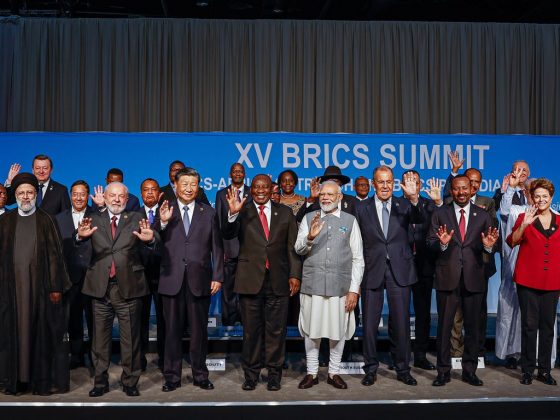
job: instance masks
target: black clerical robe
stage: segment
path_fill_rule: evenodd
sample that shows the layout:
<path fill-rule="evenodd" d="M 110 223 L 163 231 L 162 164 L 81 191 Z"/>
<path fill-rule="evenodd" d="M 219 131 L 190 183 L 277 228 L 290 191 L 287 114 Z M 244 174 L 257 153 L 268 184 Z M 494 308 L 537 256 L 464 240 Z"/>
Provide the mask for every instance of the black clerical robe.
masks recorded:
<path fill-rule="evenodd" d="M 19 350 L 18 312 L 16 290 L 15 252 L 17 223 L 25 222 L 26 218 L 19 216 L 16 209 L 6 214 L 0 219 L 0 381 L 6 389 L 15 392 L 19 374 L 19 357 L 28 357 L 30 370 L 29 377 L 30 390 L 41 394 L 50 392 L 54 387 L 54 391 L 63 392 L 68 391 L 69 381 L 68 364 L 56 363 L 63 348 L 62 343 L 65 330 L 64 309 L 63 304 L 53 304 L 48 297 L 51 292 L 64 292 L 72 286 L 67 274 L 62 253 L 62 243 L 56 224 L 50 216 L 39 208 L 35 213 L 36 241 L 35 250 L 29 262 L 30 299 L 28 303 L 29 311 L 29 331 L 25 332 L 30 338 L 29 354 L 25 355 Z"/>

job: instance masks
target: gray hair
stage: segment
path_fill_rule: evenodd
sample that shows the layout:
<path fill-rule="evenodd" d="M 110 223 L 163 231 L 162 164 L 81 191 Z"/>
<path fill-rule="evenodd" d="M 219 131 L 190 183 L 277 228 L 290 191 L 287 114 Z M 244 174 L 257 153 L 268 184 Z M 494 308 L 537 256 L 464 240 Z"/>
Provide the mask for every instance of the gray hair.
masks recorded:
<path fill-rule="evenodd" d="M 109 188 L 114 187 L 123 187 L 127 196 L 128 196 L 128 187 L 124 184 L 120 182 L 110 182 L 106 187 L 105 191 L 109 190 Z"/>
<path fill-rule="evenodd" d="M 332 180 L 328 180 L 321 183 L 320 190 L 322 190 L 324 186 L 329 185 L 333 185 L 337 187 L 337 193 L 342 193 L 342 189 L 340 185 L 336 182 Z"/>

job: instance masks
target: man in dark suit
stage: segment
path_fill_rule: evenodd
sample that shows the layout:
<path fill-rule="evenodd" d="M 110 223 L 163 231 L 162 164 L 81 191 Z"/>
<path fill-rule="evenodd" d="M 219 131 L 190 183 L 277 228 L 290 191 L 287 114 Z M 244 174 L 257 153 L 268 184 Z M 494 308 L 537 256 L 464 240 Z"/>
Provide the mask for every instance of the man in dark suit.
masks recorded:
<path fill-rule="evenodd" d="M 454 202 L 438 209 L 433 213 L 430 232 L 427 239 L 427 244 L 432 251 L 437 253 L 435 284 L 438 310 L 437 357 L 438 376 L 432 385 L 441 387 L 450 381 L 451 358 L 450 351 L 450 338 L 457 307 L 461 306 L 463 311 L 465 334 L 465 347 L 462 359 L 462 380 L 474 386 L 480 386 L 484 384 L 476 375 L 477 362 L 479 346 L 480 314 L 486 283 L 486 270 L 483 253 L 491 254 L 494 245 L 498 238 L 498 233 L 488 213 L 483 209 L 471 204 L 471 182 L 466 175 L 458 175 L 452 181 L 451 189 Z"/>
<path fill-rule="evenodd" d="M 410 297 L 410 288 L 417 280 L 412 250 L 409 242 L 408 231 L 409 225 L 413 223 L 422 224 L 422 214 L 418 207 L 418 189 L 412 174 L 405 175 L 405 181 L 402 185 L 403 191 L 410 199 L 393 196 L 394 180 L 392 169 L 386 166 L 380 166 L 374 170 L 372 184 L 375 190 L 375 195 L 359 204 L 357 212 L 364 247 L 365 271 L 361 286 L 362 290 L 362 316 L 364 332 L 364 370 L 366 374 L 362 380 L 362 385 L 369 386 L 375 384 L 379 364 L 376 344 L 378 328 L 383 307 L 384 291 L 387 291 L 389 310 L 391 340 L 395 347 L 395 367 L 398 380 L 408 385 L 417 385 L 416 381 L 410 374 L 410 319 L 409 315 Z"/>
<path fill-rule="evenodd" d="M 515 160 L 512 165 L 512 172 L 519 168 L 521 171 L 519 178 L 519 183 L 515 190 L 512 200 L 512 205 L 523 205 L 527 204 L 524 191 L 525 186 L 527 180 L 530 175 L 530 169 L 528 163 L 524 160 Z M 495 203 L 495 208 L 498 212 L 501 203 L 502 197 L 508 184 L 506 181 L 507 176 L 504 180 L 505 187 L 497 189 L 494 194 L 493 199 Z"/>
<path fill-rule="evenodd" d="M 239 295 L 240 307 L 244 333 L 242 355 L 242 361 L 245 377 L 242 390 L 255 390 L 263 364 L 268 368 L 268 380 L 267 389 L 271 391 L 279 391 L 285 352 L 285 337 L 289 296 L 298 292 L 300 285 L 302 263 L 294 248 L 297 235 L 297 225 L 291 209 L 286 206 L 271 201 L 272 181 L 268 175 L 260 174 L 253 178 L 251 186 L 252 202 L 246 204 L 247 198 L 239 202 L 234 191 L 228 191 L 227 196 L 229 211 L 228 223 L 223 226 L 224 239 L 238 238 L 240 246 L 234 291 Z"/>
<path fill-rule="evenodd" d="M 182 161 L 176 160 L 169 165 L 169 183 L 161 188 L 163 195 L 159 201 L 160 206 L 165 199 L 169 202 L 176 200 L 175 177 L 178 171 L 186 167 Z M 196 199 L 196 201 L 201 202 L 205 204 L 210 205 L 209 201 L 205 193 L 203 188 L 199 188 Z"/>
<path fill-rule="evenodd" d="M 239 250 L 239 243 L 237 238 L 229 240 L 224 240 L 224 280 L 221 291 L 222 313 L 222 324 L 228 326 L 240 321 L 239 308 L 239 302 L 237 294 L 233 291 L 235 282 L 235 275 Z M 215 202 L 215 206 L 221 228 L 227 223 L 229 207 L 226 196 L 228 190 L 232 190 L 239 201 L 247 197 L 247 201 L 251 201 L 250 188 L 244 184 L 245 178 L 245 168 L 241 163 L 236 163 L 231 166 L 230 171 L 231 184 L 217 192 Z"/>
<path fill-rule="evenodd" d="M 208 376 L 206 361 L 208 338 L 207 330 L 209 309 L 211 296 L 220 290 L 223 279 L 223 244 L 216 211 L 208 205 L 196 201 L 200 180 L 200 176 L 196 170 L 187 167 L 177 171 L 175 185 L 178 198 L 170 203 L 166 200 L 161 207 L 159 217 L 155 224 L 155 229 L 159 231 L 162 239 L 162 257 L 158 292 L 162 297 L 166 331 L 163 392 L 170 392 L 181 386 L 182 352 L 182 339 L 186 315 L 190 328 L 190 355 L 193 378 L 193 384 L 203 389 L 210 390 L 214 387 Z"/>
<path fill-rule="evenodd" d="M 53 170 L 53 163 L 51 158 L 46 155 L 38 155 L 34 157 L 32 164 L 32 171 L 39 183 L 39 189 L 37 193 L 37 207 L 42 209 L 52 216 L 55 216 L 62 211 L 70 208 L 71 206 L 67 188 L 63 185 L 51 179 L 51 175 Z M 11 177 L 16 176 L 22 165 L 16 164 L 11 166 L 18 168 L 14 171 L 11 170 L 5 185 L 7 189 L 8 197 L 8 205 L 15 204 L 15 192 L 10 185 Z"/>
<path fill-rule="evenodd" d="M 158 367 L 163 371 L 165 334 L 165 328 L 162 299 L 158 292 L 160 268 L 161 256 L 160 250 L 144 247 L 142 250 L 142 258 L 145 268 L 145 273 L 151 293 L 146 296 L 142 306 L 141 327 L 142 340 L 141 343 L 141 363 L 143 372 L 146 368 L 147 364 L 146 354 L 149 346 L 149 332 L 152 301 L 153 301 L 156 313 L 157 339 Z M 147 178 L 142 182 L 140 187 L 143 204 L 140 213 L 143 217 L 147 219 L 152 227 L 156 219 L 160 194 L 159 184 L 155 179 Z"/>
<path fill-rule="evenodd" d="M 2 185 L 0 183 L 0 216 L 1 216 L 6 212 L 6 208 L 5 208 L 7 201 L 7 192 L 6 188 Z"/>
<path fill-rule="evenodd" d="M 85 365 L 84 355 L 89 352 L 90 344 L 86 347 L 83 339 L 84 335 L 84 311 L 88 329 L 89 343 L 91 343 L 93 332 L 91 306 L 91 299 L 82 293 L 83 284 L 87 269 L 90 263 L 92 254 L 91 241 L 83 241 L 75 244 L 75 236 L 80 222 L 86 217 L 90 217 L 92 210 L 88 206 L 89 186 L 84 180 L 78 180 L 72 184 L 70 192 L 72 207 L 58 214 L 56 220 L 62 237 L 63 251 L 67 269 L 72 285 L 71 289 L 64 295 L 64 302 L 68 307 L 68 331 L 71 357 L 70 362 L 70 369 L 74 369 Z"/>
<path fill-rule="evenodd" d="M 369 198 L 370 187 L 370 183 L 367 177 L 363 176 L 359 176 L 355 178 L 354 185 L 354 190 L 356 194 L 356 199 L 360 201 L 362 201 L 368 198 Z"/>
<path fill-rule="evenodd" d="M 137 385 L 141 371 L 140 325 L 142 301 L 149 292 L 142 262 L 140 249 L 147 245 L 155 245 L 159 236 L 152 231 L 148 221 L 138 212 L 124 212 L 128 194 L 126 186 L 120 183 L 110 183 L 104 192 L 105 202 L 105 210 L 101 212 L 93 212 L 90 218 L 84 218 L 79 226 L 76 241 L 91 240 L 93 252 L 91 266 L 87 271 L 82 292 L 91 297 L 94 321 L 94 332 L 92 350 L 95 373 L 94 387 L 89 393 L 90 397 L 99 397 L 109 391 L 108 372 L 111 354 L 113 321 L 116 313 L 119 323 L 122 373 L 121 380 L 124 392 L 129 396 L 139 396 Z"/>
<path fill-rule="evenodd" d="M 124 174 L 122 170 L 118 168 L 112 168 L 108 170 L 106 177 L 106 186 L 113 182 L 124 183 Z M 141 210 L 139 199 L 133 194 L 129 192 L 128 195 L 128 199 L 126 203 L 126 207 L 124 211 L 129 212 L 137 212 Z M 92 198 L 92 206 L 94 210 L 97 210 L 104 207 L 104 201 L 102 193 L 102 188 L 98 186 L 97 188 L 94 188 L 96 194 Z"/>

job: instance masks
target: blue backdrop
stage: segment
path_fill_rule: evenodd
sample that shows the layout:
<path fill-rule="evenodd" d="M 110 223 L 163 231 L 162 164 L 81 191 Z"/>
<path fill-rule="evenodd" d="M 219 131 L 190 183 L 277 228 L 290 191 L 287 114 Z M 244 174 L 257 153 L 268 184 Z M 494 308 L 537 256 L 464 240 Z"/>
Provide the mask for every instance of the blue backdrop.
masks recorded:
<path fill-rule="evenodd" d="M 258 173 L 271 174 L 274 180 L 283 169 L 293 169 L 299 176 L 299 192 L 307 195 L 310 179 L 321 174 L 328 165 L 337 165 L 351 178 L 361 175 L 371 178 L 373 169 L 380 164 L 390 165 L 399 179 L 404 171 L 412 168 L 420 172 L 422 180 L 435 177 L 445 180 L 451 170 L 447 152 L 457 150 L 465 160 L 464 168 L 475 167 L 481 170 L 484 177 L 479 194 L 491 196 L 501 185 L 503 176 L 511 170 L 511 163 L 519 158 L 527 160 L 532 170 L 531 177 L 548 177 L 560 188 L 560 179 L 555 170 L 560 150 L 560 136 L 497 135 L 424 135 L 402 134 L 374 135 L 273 133 L 104 133 L 0 133 L 2 152 L 0 159 L 0 176 L 6 176 L 11 163 L 21 163 L 24 171 L 30 171 L 33 156 L 40 153 L 49 155 L 55 161 L 52 178 L 68 186 L 77 179 L 85 179 L 91 185 L 104 185 L 106 171 L 112 167 L 121 168 L 125 174 L 125 182 L 133 194 L 139 195 L 141 181 L 147 177 L 157 178 L 163 186 L 168 183 L 168 164 L 176 158 L 197 169 L 202 174 L 202 185 L 212 203 L 218 189 L 228 185 L 229 166 L 235 162 L 243 163 L 246 168 L 248 181 Z M 489 312 L 496 312 L 499 277 L 491 278 L 488 304 Z M 557 193 L 552 207 L 558 211 L 560 203 Z M 345 186 L 346 192 L 351 193 L 352 184 Z M 400 185 L 396 183 L 396 194 L 400 194 Z"/>

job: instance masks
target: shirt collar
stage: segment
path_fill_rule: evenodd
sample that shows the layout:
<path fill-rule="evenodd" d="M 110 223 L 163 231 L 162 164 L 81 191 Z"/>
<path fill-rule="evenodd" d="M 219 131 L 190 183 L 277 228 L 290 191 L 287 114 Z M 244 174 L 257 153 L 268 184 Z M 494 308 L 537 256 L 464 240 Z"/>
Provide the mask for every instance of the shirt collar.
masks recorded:
<path fill-rule="evenodd" d="M 184 212 L 184 208 L 187 207 L 191 214 L 194 209 L 195 205 L 195 200 L 191 201 L 190 203 L 186 205 L 179 200 L 176 201 L 178 201 L 181 214 Z"/>
<path fill-rule="evenodd" d="M 122 216 L 122 213 L 118 214 L 119 215 L 114 214 L 110 211 L 108 207 L 107 206 L 107 210 L 109 217 L 110 221 L 114 215 L 117 219 L 116 221 L 118 222 L 119 221 L 121 216 Z"/>
<path fill-rule="evenodd" d="M 21 216 L 25 217 L 33 215 L 36 211 L 37 207 L 35 206 L 32 210 L 26 213 L 24 213 L 18 206 L 18 214 Z"/>
<path fill-rule="evenodd" d="M 341 216 L 340 201 L 338 207 L 338 208 L 334 210 L 334 211 L 330 213 L 325 213 L 322 209 L 320 217 L 322 218 L 328 215 L 332 215 L 332 216 L 340 218 Z"/>
<path fill-rule="evenodd" d="M 453 203 L 455 213 L 457 213 L 461 210 L 459 209 L 464 209 L 465 213 L 465 214 L 469 214 L 471 205 L 471 204 L 470 200 L 469 202 L 465 207 L 461 207 L 454 202 Z"/>
<path fill-rule="evenodd" d="M 383 202 L 383 201 L 379 199 L 379 198 L 376 193 L 374 196 L 375 203 L 378 205 L 382 206 Z M 392 195 L 388 200 L 384 201 L 387 202 L 388 206 L 391 207 L 392 201 Z"/>
<path fill-rule="evenodd" d="M 147 212 L 148 214 L 151 209 L 154 213 L 155 214 L 158 207 L 158 204 L 157 204 L 152 207 L 149 207 L 145 205 L 144 206 L 146 214 Z"/>
<path fill-rule="evenodd" d="M 264 204 L 265 209 L 266 209 L 270 210 L 271 208 L 271 200 L 268 201 L 268 202 Z M 254 205 L 255 205 L 257 210 L 259 210 L 259 208 L 260 204 L 257 204 L 257 203 L 253 201 Z"/>
<path fill-rule="evenodd" d="M 79 215 L 85 214 L 86 209 L 84 207 L 84 210 L 80 211 L 75 210 L 75 209 L 72 205 L 72 214 L 81 214 Z"/>

